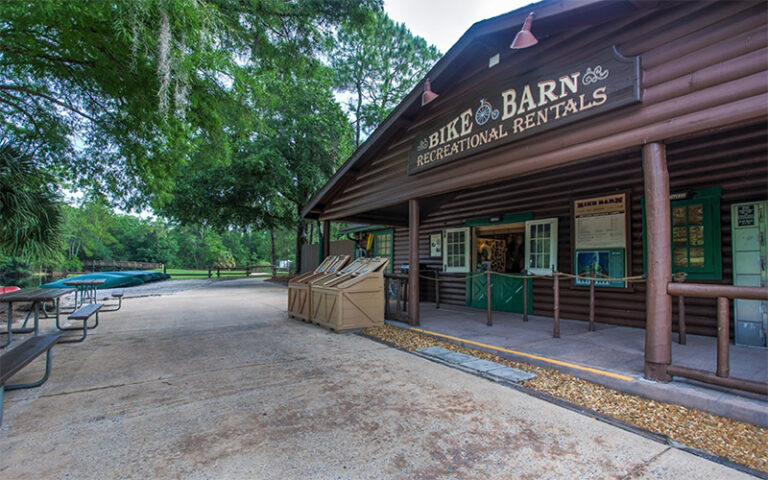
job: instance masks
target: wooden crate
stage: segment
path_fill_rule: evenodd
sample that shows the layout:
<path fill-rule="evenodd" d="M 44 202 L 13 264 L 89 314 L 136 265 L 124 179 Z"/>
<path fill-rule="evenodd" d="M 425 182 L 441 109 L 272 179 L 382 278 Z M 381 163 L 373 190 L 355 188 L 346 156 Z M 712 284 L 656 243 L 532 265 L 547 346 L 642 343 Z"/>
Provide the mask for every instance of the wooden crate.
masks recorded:
<path fill-rule="evenodd" d="M 341 276 L 322 285 L 313 285 L 311 301 L 311 320 L 317 324 L 338 331 L 363 328 L 375 326 L 380 326 L 384 324 L 384 281 L 383 272 L 388 260 L 384 258 L 375 258 L 364 268 L 353 274 Z"/>
<path fill-rule="evenodd" d="M 293 279 L 289 282 L 288 289 L 288 313 L 290 317 L 309 321 L 310 317 L 311 297 L 311 290 L 310 285 L 312 281 L 322 277 L 343 268 L 351 257 L 347 255 L 340 255 L 338 256 L 329 256 L 312 272 L 307 273 Z"/>

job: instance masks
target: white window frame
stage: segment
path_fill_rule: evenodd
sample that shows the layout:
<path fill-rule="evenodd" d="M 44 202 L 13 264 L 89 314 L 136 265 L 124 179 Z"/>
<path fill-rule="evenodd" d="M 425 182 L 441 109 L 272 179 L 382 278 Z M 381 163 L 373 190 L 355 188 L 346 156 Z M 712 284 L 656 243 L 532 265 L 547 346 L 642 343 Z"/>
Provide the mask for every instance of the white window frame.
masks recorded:
<path fill-rule="evenodd" d="M 548 219 L 525 221 L 525 264 L 528 272 L 537 275 L 552 275 L 552 270 L 558 270 L 557 248 L 558 242 L 558 218 L 550 218 Z M 531 265 L 531 230 L 533 226 L 545 224 L 549 224 L 551 233 L 549 246 L 550 264 L 547 268 L 532 268 Z"/>
<path fill-rule="evenodd" d="M 447 273 L 467 273 L 471 271 L 471 258 L 473 247 L 473 241 L 470 227 L 464 227 L 460 228 L 452 228 L 443 230 L 443 246 L 442 250 L 443 260 L 443 271 Z M 448 242 L 448 233 L 464 233 L 464 243 L 465 247 L 464 252 L 464 264 L 460 266 L 448 266 L 448 255 L 450 250 Z"/>

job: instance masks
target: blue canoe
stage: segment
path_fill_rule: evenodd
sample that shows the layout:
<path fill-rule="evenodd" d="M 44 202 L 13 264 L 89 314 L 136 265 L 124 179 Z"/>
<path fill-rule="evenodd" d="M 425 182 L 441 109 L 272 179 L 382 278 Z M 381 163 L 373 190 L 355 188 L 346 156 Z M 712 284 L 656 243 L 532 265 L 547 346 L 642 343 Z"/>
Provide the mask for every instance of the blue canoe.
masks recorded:
<path fill-rule="evenodd" d="M 75 280 L 87 280 L 102 279 L 106 281 L 97 287 L 99 289 L 105 289 L 135 286 L 154 281 L 164 280 L 171 277 L 169 275 L 157 272 L 139 271 L 114 271 L 112 272 L 96 272 L 51 282 L 42 285 L 38 288 L 68 288 L 64 283 Z"/>

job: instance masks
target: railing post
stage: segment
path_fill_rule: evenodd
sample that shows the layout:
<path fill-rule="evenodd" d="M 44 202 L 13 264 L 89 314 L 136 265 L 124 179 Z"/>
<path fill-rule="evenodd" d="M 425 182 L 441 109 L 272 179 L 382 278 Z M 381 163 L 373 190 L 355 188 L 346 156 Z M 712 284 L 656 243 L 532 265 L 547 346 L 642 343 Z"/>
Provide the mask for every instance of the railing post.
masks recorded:
<path fill-rule="evenodd" d="M 435 270 L 435 301 L 436 305 L 435 308 L 439 310 L 440 304 L 440 299 L 439 278 L 439 270 Z"/>
<path fill-rule="evenodd" d="M 553 268 L 553 291 L 554 296 L 553 307 L 553 317 L 554 322 L 553 331 L 553 338 L 560 338 L 560 331 L 559 294 L 559 272 Z"/>
<path fill-rule="evenodd" d="M 212 278 L 212 270 L 209 266 L 208 273 L 208 277 L 209 279 Z"/>
<path fill-rule="evenodd" d="M 487 283 L 487 326 L 492 326 L 492 305 L 491 282 L 491 272 L 489 269 L 486 273 Z"/>
<path fill-rule="evenodd" d="M 401 279 L 397 277 L 396 282 L 396 305 L 397 315 L 400 316 L 402 312 L 401 305 Z"/>
<path fill-rule="evenodd" d="M 679 340 L 679 344 L 684 345 L 686 344 L 686 330 L 685 307 L 685 296 L 678 296 L 678 318 Z"/>
<path fill-rule="evenodd" d="M 684 345 L 686 344 L 686 330 L 685 307 L 685 297 L 682 295 L 678 295 L 678 331 L 679 335 L 678 338 L 679 344 Z M 684 272 L 678 272 L 673 275 L 673 280 L 676 282 L 683 283 L 686 279 L 688 275 Z"/>
<path fill-rule="evenodd" d="M 385 275 L 384 278 L 384 301 L 385 303 L 384 308 L 384 312 L 385 318 L 388 318 L 390 315 L 389 288 L 390 284 L 390 278 Z"/>
<path fill-rule="evenodd" d="M 402 280 L 403 284 L 402 293 L 403 291 L 403 310 L 404 314 L 409 312 L 408 306 L 409 298 L 409 280 L 410 279 L 406 278 Z"/>
<path fill-rule="evenodd" d="M 718 297 L 717 302 L 717 318 L 718 322 L 717 333 L 717 368 L 716 375 L 719 377 L 729 377 L 729 324 L 730 320 L 729 315 L 729 299 L 726 297 Z"/>
<path fill-rule="evenodd" d="M 523 321 L 526 322 L 528 321 L 528 285 L 527 270 L 524 270 L 523 275 L 524 273 L 523 284 Z"/>
<path fill-rule="evenodd" d="M 594 282 L 595 273 L 594 266 L 590 270 L 589 295 L 590 296 L 589 313 L 589 324 L 588 331 L 595 331 L 595 325 L 594 327 L 595 317 L 595 280 Z"/>

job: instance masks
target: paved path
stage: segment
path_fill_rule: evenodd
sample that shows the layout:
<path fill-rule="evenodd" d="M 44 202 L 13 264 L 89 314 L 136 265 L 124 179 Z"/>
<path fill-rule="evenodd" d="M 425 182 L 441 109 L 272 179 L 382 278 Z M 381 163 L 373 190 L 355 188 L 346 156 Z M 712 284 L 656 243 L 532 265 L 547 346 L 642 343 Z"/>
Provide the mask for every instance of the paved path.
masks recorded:
<path fill-rule="evenodd" d="M 126 299 L 122 311 L 101 315 L 101 324 L 84 343 L 55 347 L 53 376 L 42 388 L 7 392 L 4 426 L 0 429 L 0 478 L 134 479 L 278 479 L 459 478 L 463 479 L 680 478 L 752 478 L 738 472 L 485 380 L 353 335 L 339 335 L 289 319 L 285 316 L 286 289 L 256 279 L 225 281 L 170 296 Z M 31 378 L 37 373 L 29 367 L 23 376 Z"/>

